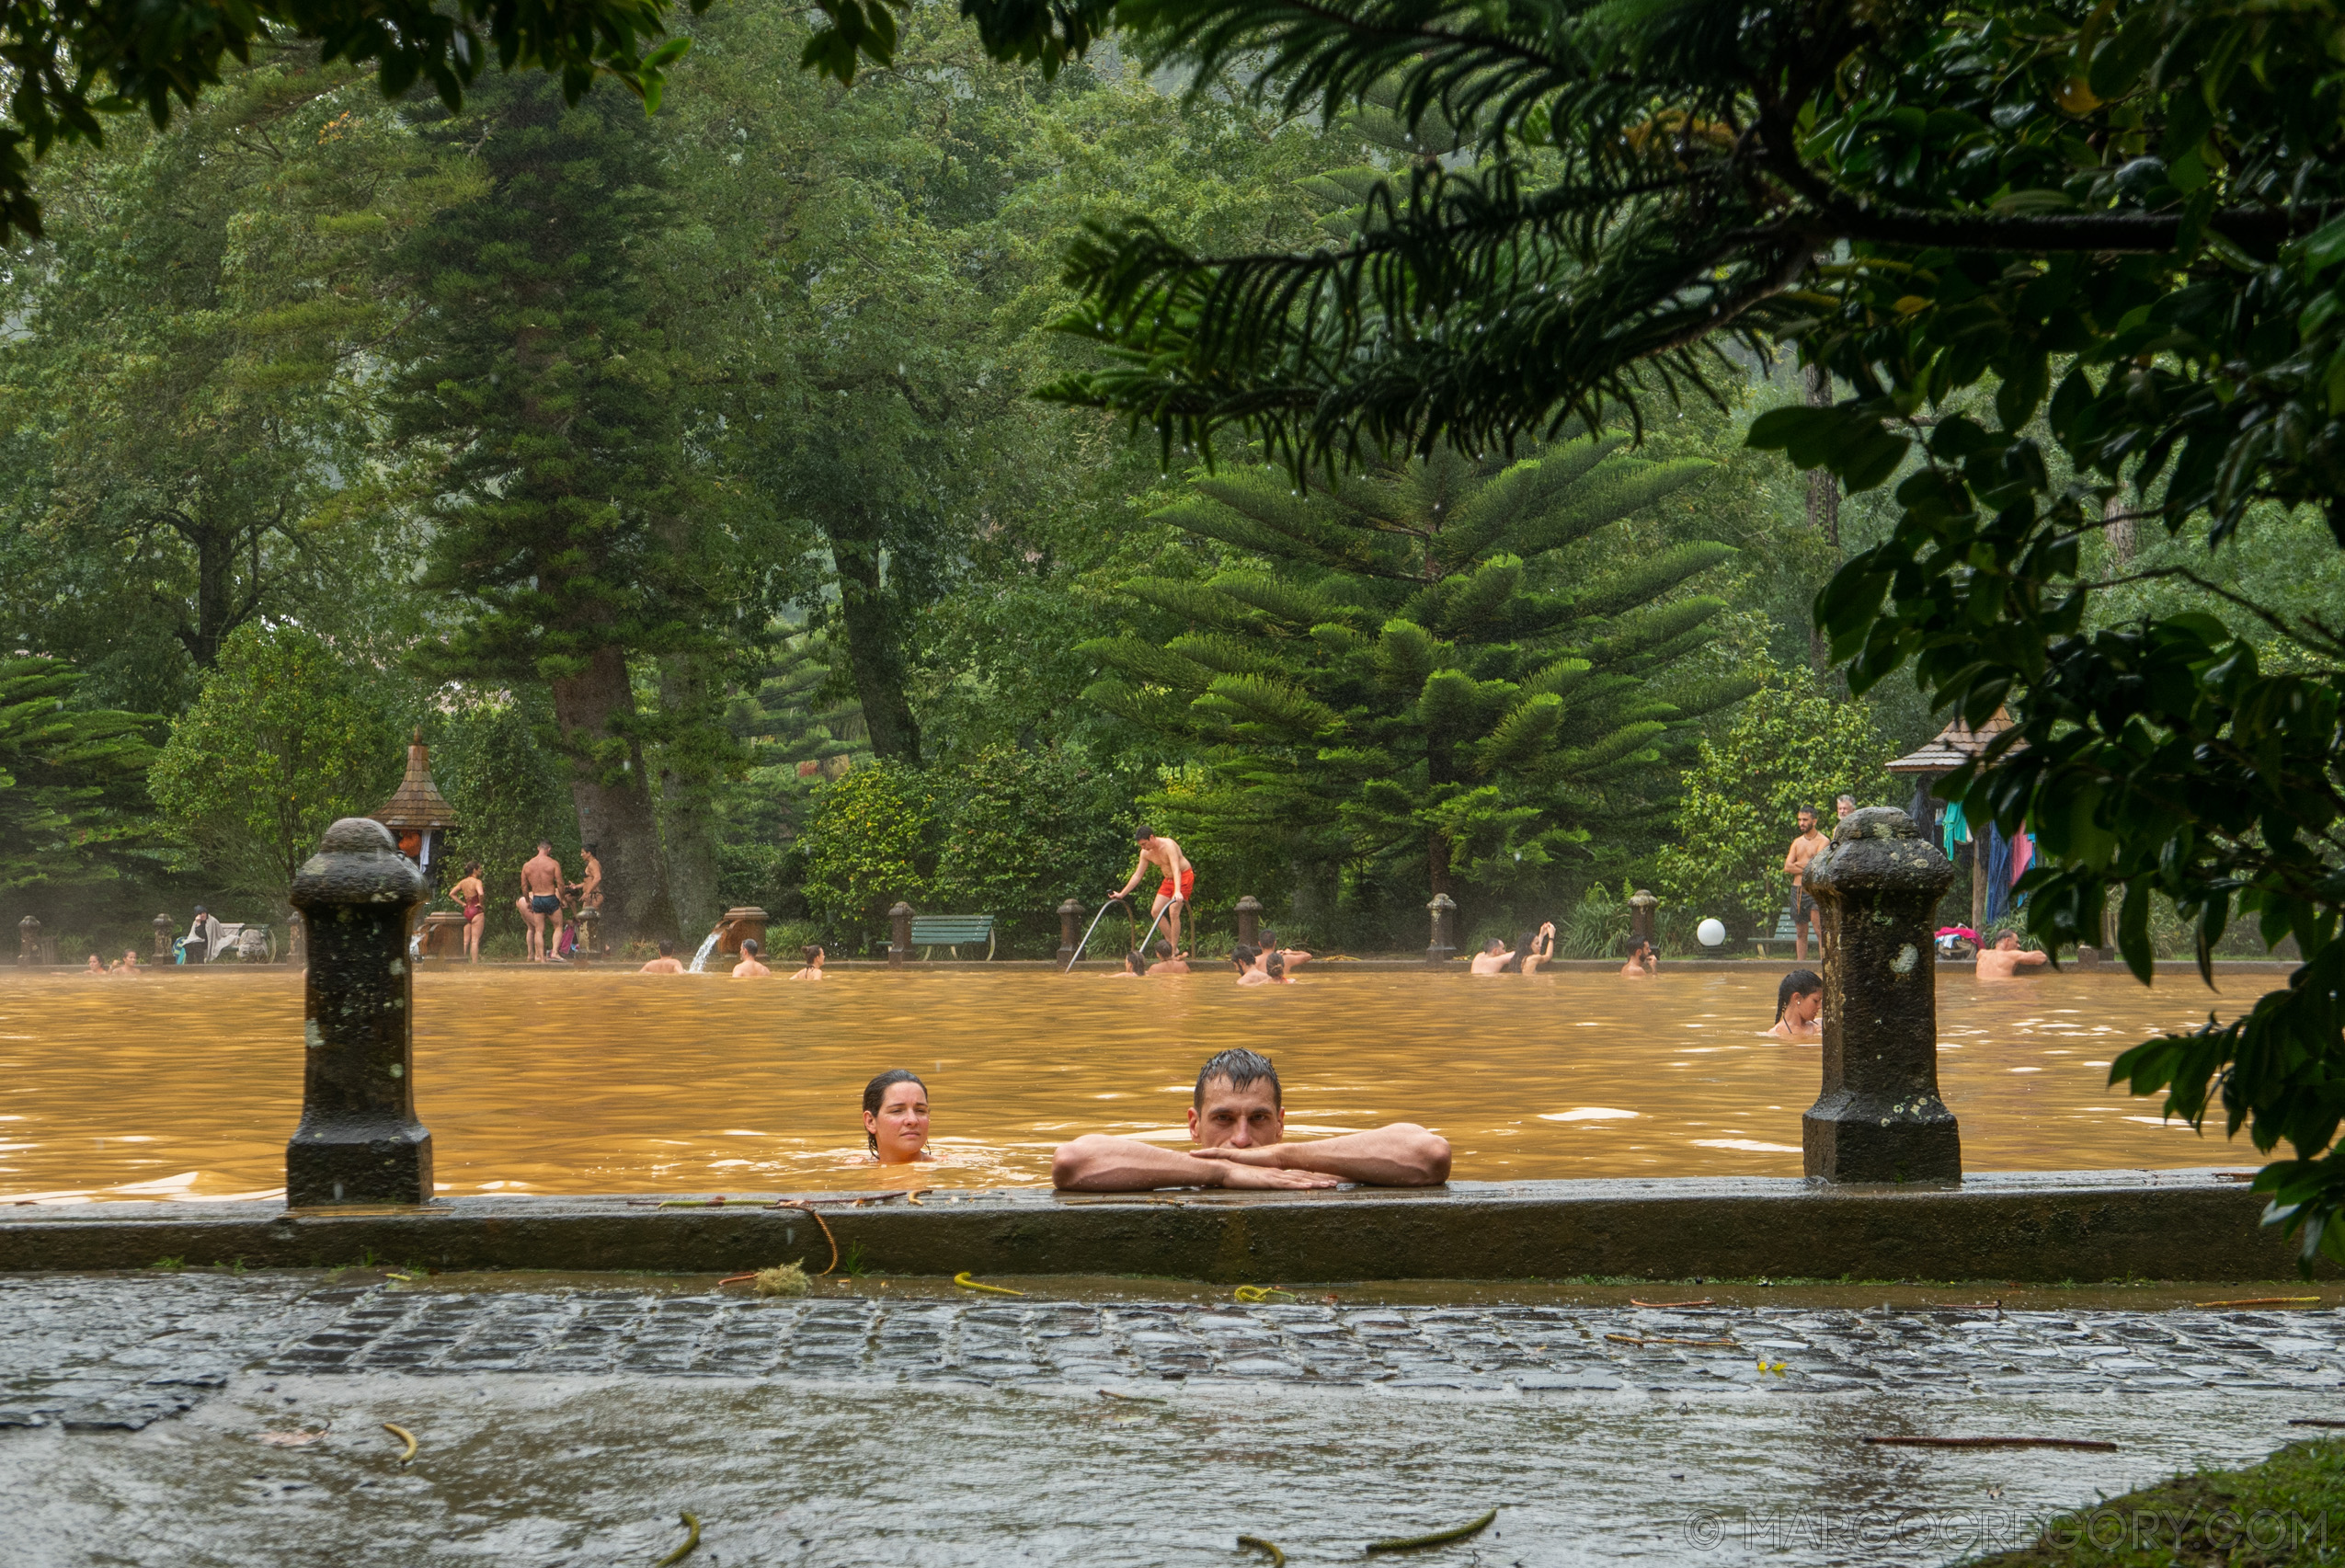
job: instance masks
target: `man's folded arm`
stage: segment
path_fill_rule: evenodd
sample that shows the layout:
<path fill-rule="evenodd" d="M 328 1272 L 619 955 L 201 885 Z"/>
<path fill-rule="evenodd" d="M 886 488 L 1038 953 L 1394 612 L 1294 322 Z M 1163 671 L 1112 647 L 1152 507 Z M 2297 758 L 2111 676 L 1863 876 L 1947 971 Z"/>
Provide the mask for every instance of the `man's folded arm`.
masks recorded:
<path fill-rule="evenodd" d="M 1447 1180 L 1452 1154 L 1447 1140 L 1415 1124 L 1399 1123 L 1371 1130 L 1302 1142 L 1283 1142 L 1270 1148 L 1285 1169 L 1315 1172 L 1369 1185 L 1401 1187 L 1439 1185 Z"/>
<path fill-rule="evenodd" d="M 1115 1192 L 1141 1191 L 1165 1187 L 1205 1187 L 1298 1188 L 1333 1185 L 1334 1177 L 1305 1170 L 1265 1168 L 1195 1159 L 1184 1152 L 1166 1150 L 1138 1139 L 1088 1134 L 1057 1150 L 1053 1166 L 1053 1186 L 1063 1191 Z"/>

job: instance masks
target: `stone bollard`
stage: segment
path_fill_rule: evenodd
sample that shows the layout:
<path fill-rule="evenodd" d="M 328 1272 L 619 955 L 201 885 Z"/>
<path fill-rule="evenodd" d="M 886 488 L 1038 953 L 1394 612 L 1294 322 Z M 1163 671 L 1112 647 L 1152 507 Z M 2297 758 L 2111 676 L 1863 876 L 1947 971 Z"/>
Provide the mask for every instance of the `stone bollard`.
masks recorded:
<path fill-rule="evenodd" d="M 169 964 L 173 957 L 174 923 L 167 913 L 159 913 L 152 923 L 154 935 L 154 960 L 159 964 Z"/>
<path fill-rule="evenodd" d="M 287 921 L 289 934 L 287 962 L 298 967 L 306 965 L 306 923 L 299 910 L 289 912 Z"/>
<path fill-rule="evenodd" d="M 1805 1174 L 1831 1182 L 1897 1182 L 1961 1178 L 1958 1123 L 1939 1097 L 1936 1062 L 1935 976 L 1932 914 L 1954 875 L 1950 864 L 1905 813 L 1891 807 L 1859 809 L 1838 824 L 1829 846 L 1808 867 L 1807 887 L 1819 907 L 1823 950 L 1822 1093 L 1802 1121 Z"/>
<path fill-rule="evenodd" d="M 1438 892 L 1427 904 L 1431 926 L 1431 937 L 1426 955 L 1428 966 L 1438 966 L 1448 960 L 1456 952 L 1454 927 L 1456 904 L 1449 895 Z"/>
<path fill-rule="evenodd" d="M 387 828 L 368 818 L 347 818 L 335 822 L 293 880 L 291 901 L 303 913 L 312 944 L 306 984 L 306 1062 L 303 1119 L 286 1149 L 287 1204 L 292 1207 L 353 1203 L 423 1203 L 433 1194 L 430 1136 L 415 1119 L 412 1072 L 412 968 L 406 958 L 412 912 L 427 895 L 426 879 L 417 865 L 400 853 Z"/>
<path fill-rule="evenodd" d="M 1071 966 L 1081 936 L 1080 926 L 1083 913 L 1083 906 L 1071 898 L 1058 905 L 1058 912 L 1061 921 L 1061 938 L 1057 956 L 1057 961 L 1062 969 Z"/>
<path fill-rule="evenodd" d="M 1237 928 L 1236 941 L 1240 944 L 1251 946 L 1258 945 L 1260 916 L 1264 908 L 1254 897 L 1250 895 L 1240 898 L 1235 907 Z"/>
<path fill-rule="evenodd" d="M 1659 900 L 1650 890 L 1637 889 L 1629 900 L 1630 910 L 1630 940 L 1632 947 L 1639 943 L 1652 944 L 1656 951 L 1658 947 L 1655 914 Z"/>
<path fill-rule="evenodd" d="M 41 952 L 40 934 L 41 925 L 36 917 L 28 914 L 19 921 L 20 950 L 17 962 L 20 967 L 31 967 L 40 964 Z"/>
<path fill-rule="evenodd" d="M 887 956 L 889 967 L 901 967 L 909 962 L 911 954 L 910 921 L 914 912 L 908 902 L 898 901 L 888 911 L 891 927 L 891 943 Z"/>

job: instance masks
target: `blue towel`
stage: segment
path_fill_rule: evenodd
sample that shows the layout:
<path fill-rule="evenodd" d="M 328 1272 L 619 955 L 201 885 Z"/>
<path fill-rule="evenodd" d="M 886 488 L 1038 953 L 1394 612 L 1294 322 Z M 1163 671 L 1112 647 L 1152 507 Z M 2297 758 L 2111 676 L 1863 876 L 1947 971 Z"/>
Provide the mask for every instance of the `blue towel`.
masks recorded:
<path fill-rule="evenodd" d="M 1959 845 L 1969 841 L 1971 836 L 1961 802 L 1950 802 L 1946 807 L 1943 822 L 1943 848 L 1950 858 L 1954 856 Z"/>
<path fill-rule="evenodd" d="M 2009 891 L 2011 880 L 2011 845 L 1999 830 L 1991 824 L 1984 859 L 1987 882 L 1985 918 L 1991 922 L 2001 920 L 2010 906 Z"/>

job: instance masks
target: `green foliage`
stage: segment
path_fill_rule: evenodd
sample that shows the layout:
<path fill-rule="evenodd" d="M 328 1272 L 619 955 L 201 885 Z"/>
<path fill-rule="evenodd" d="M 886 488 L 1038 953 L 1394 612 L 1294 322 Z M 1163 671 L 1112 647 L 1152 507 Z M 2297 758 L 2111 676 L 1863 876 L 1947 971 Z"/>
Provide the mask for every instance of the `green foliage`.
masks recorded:
<path fill-rule="evenodd" d="M 177 719 L 148 779 L 163 819 L 228 891 L 282 910 L 293 876 L 333 819 L 372 811 L 387 798 L 402 773 L 405 738 L 386 683 L 313 633 L 291 624 L 255 622 L 240 628 L 223 643 L 218 666 L 194 704 Z"/>
<path fill-rule="evenodd" d="M 561 0 L 522 7 L 479 0 L 431 5 L 424 0 L 270 0 L 230 7 L 170 0 L 139 8 L 16 5 L 0 13 L 0 47 L 17 84 L 8 100 L 9 122 L 0 130 L 0 242 L 42 232 L 42 209 L 31 193 L 32 164 L 58 143 L 101 142 L 105 117 L 143 111 L 157 129 L 222 79 L 228 63 L 295 40 L 317 40 L 326 59 L 372 64 L 383 97 L 397 98 L 421 81 L 454 108 L 486 65 L 558 73 L 566 96 L 574 102 L 602 74 L 613 76 L 657 108 L 668 67 L 684 52 L 682 40 L 658 44 L 669 9 L 662 0 Z"/>
<path fill-rule="evenodd" d="M 488 694 L 460 687 L 442 695 L 443 708 L 429 729 L 435 782 L 462 822 L 452 853 L 457 864 L 477 859 L 484 864 L 488 934 L 523 930 L 509 903 L 520 891 L 519 872 L 541 839 L 552 841 L 556 855 L 575 876 L 579 862 L 576 815 L 566 794 L 566 762 L 540 744 L 539 736 L 552 722 L 542 692 Z"/>
<path fill-rule="evenodd" d="M 918 905 L 927 895 L 934 864 L 932 841 L 937 806 L 932 784 L 918 769 L 883 760 L 855 770 L 818 792 L 812 816 L 799 838 L 806 898 L 813 913 L 857 944 L 887 928 L 886 911 L 899 899 Z"/>
<path fill-rule="evenodd" d="M 1672 665 L 1724 604 L 1691 586 L 1734 552 L 1699 540 L 1662 544 L 1629 521 L 1708 473 L 1700 462 L 1655 463 L 1621 452 L 1616 439 L 1582 439 L 1516 464 L 1443 455 L 1300 494 L 1282 472 L 1264 468 L 1200 475 L 1162 521 L 1220 547 L 1228 565 L 1207 579 L 1137 578 L 1127 591 L 1191 628 L 1166 640 L 1104 639 L 1086 647 L 1113 672 L 1087 694 L 1115 713 L 1186 742 L 1209 758 L 1212 834 L 1275 845 L 1292 863 L 1419 864 L 1433 893 L 1472 887 L 1503 891 L 1577 850 L 1598 821 L 1616 827 L 1667 811 L 1671 783 L 1661 748 L 1675 727 L 1740 694 L 1747 685 L 1677 681 Z M 1161 804 L 1206 828 L 1182 799 Z"/>
<path fill-rule="evenodd" d="M 37 656 L 0 659 L 0 889 L 51 909 L 58 893 L 120 876 L 124 861 L 149 846 L 144 775 L 154 758 L 140 715 L 79 707 L 74 701 L 81 676 L 62 661 Z"/>
<path fill-rule="evenodd" d="M 1093 907 L 1121 880 L 1131 862 L 1128 786 L 1061 753 L 994 748 L 942 774 L 937 786 L 944 834 L 932 888 L 937 909 L 944 912 L 991 913 L 1020 921 L 1029 941 L 1044 936 L 1056 948 L 1056 906 L 1069 896 Z"/>
<path fill-rule="evenodd" d="M 1670 904 L 1724 918 L 1732 933 L 1746 933 L 1762 921 L 1772 935 L 1775 911 L 1790 902 L 1790 883 L 1781 867 L 1786 849 L 1797 833 L 1796 812 L 1803 805 L 1816 809 L 1823 830 L 1831 831 L 1836 796 L 1848 792 L 1862 804 L 1902 803 L 1882 768 L 1898 751 L 1863 706 L 1817 691 L 1804 680 L 1770 668 L 1759 690 L 1737 710 L 1724 733 L 1699 742 L 1697 763 L 1685 776 L 1677 841 L 1659 854 L 1659 890 Z"/>

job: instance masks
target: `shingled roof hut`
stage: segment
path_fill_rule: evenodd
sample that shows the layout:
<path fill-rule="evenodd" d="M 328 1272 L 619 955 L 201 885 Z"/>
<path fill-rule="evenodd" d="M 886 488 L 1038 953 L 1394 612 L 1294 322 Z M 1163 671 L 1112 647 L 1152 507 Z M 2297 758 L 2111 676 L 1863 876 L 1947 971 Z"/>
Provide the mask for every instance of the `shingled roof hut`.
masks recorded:
<path fill-rule="evenodd" d="M 403 780 L 392 798 L 370 816 L 389 829 L 404 852 L 416 860 L 436 886 L 435 864 L 444 854 L 447 841 L 460 825 L 453 808 L 436 788 L 429 767 L 429 749 L 418 727 L 414 731 Z"/>
<path fill-rule="evenodd" d="M 1890 773 L 1913 777 L 1916 791 L 1908 812 L 1927 836 L 1937 839 L 1940 813 L 1929 792 L 1935 781 L 1985 753 L 2014 723 L 2007 710 L 2000 708 L 1984 726 L 1974 729 L 1957 717 L 1923 747 L 1885 765 Z M 1972 928 L 1983 929 L 1987 880 L 1974 872 L 1972 877 Z"/>

